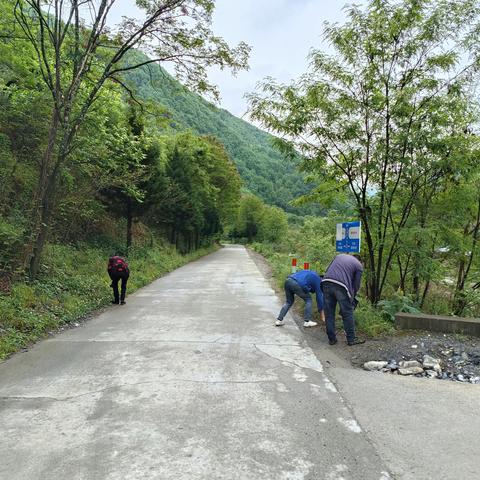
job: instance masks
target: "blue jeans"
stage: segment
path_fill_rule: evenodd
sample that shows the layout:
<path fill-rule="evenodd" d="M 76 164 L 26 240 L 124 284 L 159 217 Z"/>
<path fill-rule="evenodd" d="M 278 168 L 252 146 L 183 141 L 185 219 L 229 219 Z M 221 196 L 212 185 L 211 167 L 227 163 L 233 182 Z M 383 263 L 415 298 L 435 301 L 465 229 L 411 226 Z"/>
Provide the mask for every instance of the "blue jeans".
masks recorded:
<path fill-rule="evenodd" d="M 354 309 L 353 302 L 345 288 L 337 284 L 323 280 L 322 284 L 322 288 L 324 300 L 324 306 L 327 335 L 330 341 L 336 340 L 335 321 L 335 314 L 337 302 L 339 304 L 341 317 L 342 316 L 344 328 L 346 334 L 347 342 L 352 342 L 355 338 L 355 326 L 353 313 Z"/>
<path fill-rule="evenodd" d="M 291 278 L 287 278 L 284 285 L 286 297 L 286 302 L 283 306 L 278 316 L 278 320 L 283 320 L 285 316 L 293 304 L 296 295 L 303 299 L 305 301 L 304 316 L 304 321 L 306 322 L 311 321 L 312 317 L 312 299 L 310 293 L 305 292 L 299 284 L 295 280 Z"/>

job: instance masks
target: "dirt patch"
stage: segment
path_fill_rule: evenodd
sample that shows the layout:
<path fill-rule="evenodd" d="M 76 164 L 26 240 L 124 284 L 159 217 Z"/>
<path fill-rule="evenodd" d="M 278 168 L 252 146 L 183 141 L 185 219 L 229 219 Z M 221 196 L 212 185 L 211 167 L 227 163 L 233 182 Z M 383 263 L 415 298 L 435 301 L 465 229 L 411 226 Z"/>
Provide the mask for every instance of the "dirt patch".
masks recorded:
<path fill-rule="evenodd" d="M 338 332 L 339 343 L 332 348 L 337 355 L 354 367 L 363 368 L 365 363 L 371 361 L 388 362 L 380 369 L 387 374 L 399 375 L 401 371 L 401 361 L 417 361 L 422 367 L 426 354 L 438 361 L 439 369 L 424 368 L 421 373 L 411 374 L 418 377 L 426 377 L 459 382 L 480 384 L 480 338 L 431 332 L 409 331 L 399 331 L 392 335 L 384 335 L 373 338 L 368 338 L 365 344 L 349 347 L 345 343 L 343 331 Z M 281 299 L 285 293 L 278 287 L 270 266 L 265 258 L 256 252 L 248 250 L 250 255 L 263 275 L 267 279 Z M 324 325 L 308 330 L 308 334 L 323 343 L 327 343 Z M 296 302 L 293 308 L 294 317 L 301 326 L 301 302 Z"/>

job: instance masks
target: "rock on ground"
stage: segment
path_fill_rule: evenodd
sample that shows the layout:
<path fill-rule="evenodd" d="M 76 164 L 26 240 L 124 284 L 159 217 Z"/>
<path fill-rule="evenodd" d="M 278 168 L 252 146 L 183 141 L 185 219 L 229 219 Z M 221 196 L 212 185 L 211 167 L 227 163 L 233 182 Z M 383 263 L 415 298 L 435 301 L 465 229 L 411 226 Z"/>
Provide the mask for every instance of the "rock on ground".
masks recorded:
<path fill-rule="evenodd" d="M 402 375 L 412 375 L 419 374 L 424 372 L 423 368 L 419 366 L 410 366 L 412 367 L 400 368 L 399 367 L 398 372 Z"/>
<path fill-rule="evenodd" d="M 424 355 L 423 360 L 423 367 L 426 369 L 430 369 L 434 370 L 438 372 L 441 371 L 440 360 L 429 355 Z"/>
<path fill-rule="evenodd" d="M 364 369 L 368 371 L 377 371 L 381 370 L 385 367 L 387 366 L 388 362 L 384 361 L 369 361 L 364 364 Z"/>
<path fill-rule="evenodd" d="M 419 362 L 415 360 L 410 360 L 408 361 L 403 361 L 399 362 L 399 367 L 402 369 L 417 368 L 421 368 L 423 372 L 422 364 Z"/>

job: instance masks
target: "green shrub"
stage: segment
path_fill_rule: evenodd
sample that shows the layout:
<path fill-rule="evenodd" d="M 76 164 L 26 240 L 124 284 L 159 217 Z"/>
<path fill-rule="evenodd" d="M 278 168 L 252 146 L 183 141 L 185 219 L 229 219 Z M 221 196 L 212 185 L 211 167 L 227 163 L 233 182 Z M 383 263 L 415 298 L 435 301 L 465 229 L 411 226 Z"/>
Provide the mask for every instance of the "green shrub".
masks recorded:
<path fill-rule="evenodd" d="M 394 295 L 387 299 L 378 302 L 378 306 L 382 314 L 385 318 L 393 323 L 395 319 L 395 314 L 399 312 L 409 313 L 416 314 L 421 312 L 414 302 L 411 298 L 407 296 L 398 295 Z"/>
<path fill-rule="evenodd" d="M 384 312 L 372 306 L 369 302 L 365 301 L 366 302 L 361 302 L 355 311 L 355 316 L 357 329 L 367 335 L 373 337 L 385 333 L 392 333 L 394 330 L 393 322 L 385 317 Z"/>
<path fill-rule="evenodd" d="M 23 240 L 23 228 L 15 223 L 11 223 L 1 216 L 0 217 L 0 270 L 7 268 L 13 264 L 14 264 L 13 260 L 21 248 Z"/>

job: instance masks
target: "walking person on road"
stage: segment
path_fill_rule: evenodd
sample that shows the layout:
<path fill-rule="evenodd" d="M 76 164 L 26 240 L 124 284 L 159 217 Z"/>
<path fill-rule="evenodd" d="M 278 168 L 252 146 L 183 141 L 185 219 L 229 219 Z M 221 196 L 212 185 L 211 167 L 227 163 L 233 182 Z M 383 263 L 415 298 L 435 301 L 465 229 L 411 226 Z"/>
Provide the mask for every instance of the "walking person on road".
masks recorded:
<path fill-rule="evenodd" d="M 328 267 L 322 281 L 322 286 L 326 323 L 326 330 L 330 346 L 337 343 L 335 324 L 335 314 L 337 302 L 339 304 L 348 346 L 364 343 L 366 341 L 356 337 L 355 330 L 354 314 L 353 314 L 356 304 L 356 300 L 355 296 L 360 288 L 363 269 L 361 258 L 359 255 L 338 254 Z"/>
<path fill-rule="evenodd" d="M 312 321 L 312 300 L 311 293 L 315 293 L 317 305 L 321 320 L 324 321 L 323 306 L 323 297 L 321 289 L 321 277 L 315 271 L 307 270 L 301 270 L 289 276 L 286 280 L 284 285 L 286 297 L 286 302 L 283 306 L 277 318 L 275 325 L 280 326 L 284 325 L 284 318 L 294 302 L 296 295 L 303 299 L 305 303 L 304 314 L 304 327 L 313 327 L 317 325 L 317 322 Z"/>
<path fill-rule="evenodd" d="M 115 255 L 109 258 L 107 270 L 110 277 L 112 281 L 111 286 L 113 290 L 114 300 L 111 302 L 114 304 L 118 304 L 125 305 L 125 299 L 127 282 L 129 277 L 129 269 L 128 264 L 124 258 L 118 255 Z M 118 287 L 119 281 L 121 281 L 121 290 L 120 295 Z"/>

